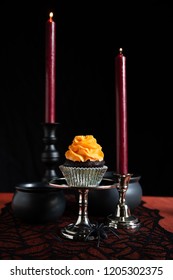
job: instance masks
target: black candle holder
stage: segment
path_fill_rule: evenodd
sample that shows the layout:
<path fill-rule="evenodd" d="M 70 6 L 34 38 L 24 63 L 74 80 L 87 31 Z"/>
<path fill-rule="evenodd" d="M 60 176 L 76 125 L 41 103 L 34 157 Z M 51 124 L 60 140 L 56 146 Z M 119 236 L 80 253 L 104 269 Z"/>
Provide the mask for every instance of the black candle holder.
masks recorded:
<path fill-rule="evenodd" d="M 43 139 L 44 149 L 41 156 L 42 163 L 44 164 L 45 168 L 44 174 L 42 178 L 42 181 L 46 183 L 53 179 L 58 177 L 58 164 L 60 156 L 58 151 L 56 147 L 57 137 L 56 138 L 56 133 L 58 125 L 58 123 L 44 123 L 43 126 L 43 130 L 44 134 Z"/>

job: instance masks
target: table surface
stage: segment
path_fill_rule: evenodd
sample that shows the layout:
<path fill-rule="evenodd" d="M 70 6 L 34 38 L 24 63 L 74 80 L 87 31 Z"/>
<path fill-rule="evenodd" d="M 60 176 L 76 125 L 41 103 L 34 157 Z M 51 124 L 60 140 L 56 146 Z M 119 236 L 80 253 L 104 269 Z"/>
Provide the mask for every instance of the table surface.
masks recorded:
<path fill-rule="evenodd" d="M 101 237 L 101 239 L 84 242 L 75 242 L 71 240 L 62 239 L 61 230 L 76 219 L 76 212 L 78 208 L 76 202 L 74 195 L 68 193 L 68 206 L 65 213 L 58 222 L 54 222 L 45 224 L 29 224 L 14 218 L 10 205 L 13 198 L 14 193 L 0 193 L 0 219 L 1 223 L 0 228 L 0 259 L 62 259 L 60 260 L 68 259 L 72 260 L 85 259 L 103 259 L 111 260 L 118 259 L 130 260 L 143 259 L 155 260 L 158 259 L 173 259 L 173 197 L 142 196 L 141 204 L 134 211 L 134 215 L 140 218 L 141 224 L 139 231 L 130 233 L 128 230 L 117 230 L 118 236 L 113 234 L 113 232 L 105 229 L 106 238 Z M 104 220 L 103 217 L 97 217 L 100 226 Z M 92 216 L 90 217 L 94 221 L 96 217 Z"/>
<path fill-rule="evenodd" d="M 158 209 L 160 214 L 160 215 L 164 218 L 160 220 L 159 223 L 164 229 L 173 233 L 173 197 L 165 197 L 147 196 L 143 196 L 142 199 L 142 201 L 144 201 L 146 207 L 150 209 Z M 2 209 L 5 205 L 6 203 L 11 202 L 11 201 L 13 197 L 13 193 L 0 193 L 0 209 Z"/>

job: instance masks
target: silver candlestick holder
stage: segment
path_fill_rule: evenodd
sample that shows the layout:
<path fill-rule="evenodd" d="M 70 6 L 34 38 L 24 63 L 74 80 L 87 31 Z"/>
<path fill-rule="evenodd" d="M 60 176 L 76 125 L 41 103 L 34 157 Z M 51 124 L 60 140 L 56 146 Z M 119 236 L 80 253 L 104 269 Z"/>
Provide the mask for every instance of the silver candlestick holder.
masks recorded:
<path fill-rule="evenodd" d="M 129 207 L 126 203 L 126 193 L 128 189 L 129 182 L 131 178 L 132 174 L 126 174 L 120 175 L 122 174 L 116 174 L 116 176 L 118 179 L 118 183 L 117 188 L 119 195 L 119 197 L 118 204 L 117 204 L 115 212 L 107 217 L 108 225 L 109 226 L 117 229 L 120 228 L 136 230 L 137 229 L 140 227 L 140 222 L 138 218 L 132 215 Z"/>

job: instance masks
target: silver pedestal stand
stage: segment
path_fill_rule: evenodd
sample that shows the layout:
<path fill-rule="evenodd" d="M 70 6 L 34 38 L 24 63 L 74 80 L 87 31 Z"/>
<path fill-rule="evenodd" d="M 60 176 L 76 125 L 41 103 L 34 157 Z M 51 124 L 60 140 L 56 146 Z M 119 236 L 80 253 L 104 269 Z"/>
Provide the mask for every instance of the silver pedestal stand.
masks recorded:
<path fill-rule="evenodd" d="M 55 181 L 51 181 L 49 185 L 60 188 L 73 189 L 77 190 L 79 194 L 78 204 L 79 206 L 78 217 L 75 223 L 72 223 L 63 228 L 61 231 L 62 236 L 68 239 L 71 239 L 79 241 L 93 240 L 99 238 L 96 236 L 91 234 L 94 232 L 95 224 L 92 224 L 89 219 L 88 214 L 88 195 L 89 191 L 96 190 L 103 190 L 108 189 L 115 188 L 118 186 L 117 185 L 113 180 L 104 178 L 106 179 L 102 179 L 101 185 L 97 186 L 85 187 L 71 187 L 67 185 L 62 185 Z"/>

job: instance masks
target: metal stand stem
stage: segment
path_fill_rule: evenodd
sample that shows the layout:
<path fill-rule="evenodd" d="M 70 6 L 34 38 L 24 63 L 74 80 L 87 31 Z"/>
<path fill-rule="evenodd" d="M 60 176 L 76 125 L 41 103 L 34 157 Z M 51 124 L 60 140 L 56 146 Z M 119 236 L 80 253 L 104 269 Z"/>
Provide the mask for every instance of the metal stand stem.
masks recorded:
<path fill-rule="evenodd" d="M 82 240 L 86 240 L 86 239 L 88 235 L 88 240 L 93 240 L 94 238 L 93 236 L 89 236 L 89 235 L 92 230 L 93 230 L 93 224 L 90 223 L 88 216 L 88 194 L 89 190 L 85 188 L 80 188 L 78 189 L 79 195 L 79 208 L 78 217 L 76 223 L 74 223 L 70 224 L 61 231 L 62 235 L 66 238 L 80 241 Z"/>

